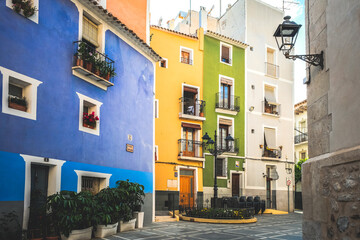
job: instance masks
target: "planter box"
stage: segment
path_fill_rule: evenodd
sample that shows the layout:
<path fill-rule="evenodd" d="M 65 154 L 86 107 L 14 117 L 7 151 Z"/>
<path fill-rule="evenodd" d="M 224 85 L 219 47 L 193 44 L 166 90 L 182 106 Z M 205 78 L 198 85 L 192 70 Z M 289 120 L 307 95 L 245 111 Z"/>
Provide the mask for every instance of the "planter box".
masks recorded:
<path fill-rule="evenodd" d="M 117 233 L 118 223 L 114 223 L 116 224 L 101 225 L 97 225 L 97 228 L 95 232 L 95 237 L 100 238 L 101 238 L 113 235 Z"/>
<path fill-rule="evenodd" d="M 133 230 L 135 229 L 135 225 L 136 219 L 133 219 L 127 222 L 120 221 L 118 227 L 118 232 L 122 232 L 126 231 Z"/>
<path fill-rule="evenodd" d="M 138 228 L 143 228 L 144 216 L 144 212 L 133 212 L 133 217 L 137 219 L 136 220 L 135 227 Z"/>
<path fill-rule="evenodd" d="M 61 235 L 61 239 L 64 240 L 90 240 L 92 235 L 92 231 L 93 227 L 89 227 L 89 228 L 78 230 L 72 230 L 70 233 L 69 237 L 67 237 L 63 235 Z"/>
<path fill-rule="evenodd" d="M 27 111 L 27 107 L 22 105 L 17 104 L 12 102 L 9 102 L 8 105 L 8 107 L 14 109 L 26 112 Z"/>
<path fill-rule="evenodd" d="M 91 129 L 95 129 L 95 126 L 90 125 L 83 123 L 83 127 L 90 128 Z"/>

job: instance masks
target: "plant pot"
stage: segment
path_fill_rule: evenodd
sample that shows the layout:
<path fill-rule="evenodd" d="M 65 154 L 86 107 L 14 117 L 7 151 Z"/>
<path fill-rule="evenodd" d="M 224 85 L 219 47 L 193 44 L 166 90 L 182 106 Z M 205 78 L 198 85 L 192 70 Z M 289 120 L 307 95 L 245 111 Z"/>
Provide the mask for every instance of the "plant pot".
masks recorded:
<path fill-rule="evenodd" d="M 116 224 L 101 225 L 97 225 L 97 228 L 95 232 L 95 237 L 100 238 L 101 238 L 113 235 L 117 233 L 118 223 L 114 223 Z"/>
<path fill-rule="evenodd" d="M 136 211 L 137 212 L 133 212 L 133 217 L 136 218 L 135 227 L 138 228 L 143 228 L 144 216 L 144 212 L 140 212 Z"/>
<path fill-rule="evenodd" d="M 95 126 L 90 125 L 83 123 L 83 126 L 87 128 L 94 129 L 95 129 Z"/>
<path fill-rule="evenodd" d="M 132 219 L 127 222 L 120 221 L 118 227 L 118 232 L 122 232 L 132 230 L 136 229 L 135 228 L 136 219 Z"/>
<path fill-rule="evenodd" d="M 89 227 L 89 228 L 77 230 L 72 230 L 67 238 L 63 233 L 61 236 L 61 238 L 63 240 L 90 240 L 92 235 L 92 231 L 93 227 Z"/>
<path fill-rule="evenodd" d="M 204 113 L 202 112 L 200 112 L 200 117 L 204 117 Z"/>
<path fill-rule="evenodd" d="M 109 81 L 110 77 L 110 73 L 109 72 L 106 76 L 105 74 L 105 79 Z"/>
<path fill-rule="evenodd" d="M 12 102 L 8 102 L 8 107 L 11 108 L 22 111 L 26 112 L 27 108 L 26 106 L 20 105 Z"/>
<path fill-rule="evenodd" d="M 95 75 L 100 76 L 100 70 L 99 69 L 95 69 L 95 73 L 94 71 Z"/>
<path fill-rule="evenodd" d="M 83 60 L 75 56 L 74 55 L 75 60 L 75 64 L 76 66 L 80 66 L 83 67 Z"/>
<path fill-rule="evenodd" d="M 86 69 L 91 72 L 92 70 L 92 63 L 90 62 L 86 62 Z"/>

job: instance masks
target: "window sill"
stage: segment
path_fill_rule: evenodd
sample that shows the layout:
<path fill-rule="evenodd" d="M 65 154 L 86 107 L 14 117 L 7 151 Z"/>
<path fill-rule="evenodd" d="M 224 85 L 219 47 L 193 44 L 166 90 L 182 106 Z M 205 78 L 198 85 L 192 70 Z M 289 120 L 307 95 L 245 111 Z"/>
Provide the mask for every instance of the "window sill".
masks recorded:
<path fill-rule="evenodd" d="M 278 76 L 269 75 L 265 73 L 265 76 L 268 77 L 276 79 L 280 79 L 279 78 Z"/>
<path fill-rule="evenodd" d="M 215 112 L 224 114 L 233 115 L 234 115 L 234 116 L 238 114 L 238 111 L 233 110 L 229 110 L 220 108 L 216 108 L 215 111 Z"/>
<path fill-rule="evenodd" d="M 205 158 L 199 157 L 182 156 L 181 156 L 178 156 L 178 160 L 182 160 L 193 161 L 204 162 L 205 160 Z"/>
<path fill-rule="evenodd" d="M 227 180 L 227 177 L 225 176 L 217 176 L 217 179 L 222 179 Z"/>
<path fill-rule="evenodd" d="M 308 141 L 303 141 L 301 142 L 293 144 L 295 145 L 295 146 L 303 144 L 308 144 Z"/>
<path fill-rule="evenodd" d="M 104 90 L 107 90 L 108 87 L 114 86 L 114 84 L 103 78 L 95 74 L 80 66 L 74 66 L 73 68 L 72 66 L 73 74 L 73 75 L 82 79 Z"/>
<path fill-rule="evenodd" d="M 239 153 L 235 152 L 224 152 L 223 155 L 228 155 L 235 156 Z"/>
<path fill-rule="evenodd" d="M 231 63 L 227 63 L 222 61 L 220 61 L 220 63 L 230 66 L 232 66 L 232 61 Z"/>
<path fill-rule="evenodd" d="M 201 121 L 205 121 L 206 119 L 207 118 L 203 117 L 191 115 L 180 113 L 179 114 L 179 118 L 186 119 Z"/>
<path fill-rule="evenodd" d="M 271 161 L 275 160 L 276 162 L 276 160 L 280 161 L 282 159 L 277 157 L 276 158 L 270 157 L 261 157 L 262 160 L 273 160 Z"/>
<path fill-rule="evenodd" d="M 280 118 L 280 114 L 276 114 L 266 113 L 263 112 L 263 115 L 274 117 Z"/>

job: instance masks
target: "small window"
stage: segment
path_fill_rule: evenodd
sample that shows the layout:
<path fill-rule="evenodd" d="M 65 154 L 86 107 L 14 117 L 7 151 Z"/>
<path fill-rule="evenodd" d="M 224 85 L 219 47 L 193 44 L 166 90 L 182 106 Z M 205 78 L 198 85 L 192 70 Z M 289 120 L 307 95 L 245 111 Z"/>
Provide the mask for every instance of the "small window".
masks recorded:
<path fill-rule="evenodd" d="M 191 65 L 193 65 L 193 50 L 191 49 L 186 48 L 182 47 L 180 47 L 180 62 L 183 63 Z"/>
<path fill-rule="evenodd" d="M 300 160 L 306 159 L 306 152 L 301 152 L 300 155 Z"/>
<path fill-rule="evenodd" d="M 6 6 L 12 9 L 17 13 L 22 15 L 28 19 L 36 23 L 38 23 L 39 15 L 39 0 L 29 0 L 25 1 L 17 0 L 16 1 L 12 0 L 6 0 Z"/>
<path fill-rule="evenodd" d="M 87 16 L 83 16 L 83 25 L 82 36 L 83 40 L 90 44 L 95 48 L 99 46 L 98 41 L 98 25 L 88 17 Z"/>
<path fill-rule="evenodd" d="M 224 43 L 220 43 L 220 62 L 231 65 L 232 63 L 232 46 Z"/>
<path fill-rule="evenodd" d="M 154 104 L 154 110 L 155 118 L 159 118 L 159 100 L 157 99 L 155 99 Z"/>
<path fill-rule="evenodd" d="M 276 64 L 276 54 L 275 50 L 271 48 L 267 48 L 266 65 L 266 75 L 276 78 L 280 77 L 279 76 L 279 69 L 277 65 Z"/>
<path fill-rule="evenodd" d="M 93 195 L 97 194 L 100 190 L 100 183 L 101 179 L 100 178 L 92 177 L 87 177 L 83 176 L 82 178 L 81 187 L 81 191 L 87 191 L 93 194 Z"/>
<path fill-rule="evenodd" d="M 37 96 L 37 87 L 41 82 L 26 76 L 10 70 L 0 67 L 1 72 L 3 77 L 3 85 L 2 112 L 4 113 L 35 120 L 36 120 Z"/>
<path fill-rule="evenodd" d="M 154 157 L 155 161 L 158 161 L 159 159 L 158 151 L 158 147 L 159 146 L 155 145 L 154 152 Z"/>
<path fill-rule="evenodd" d="M 161 59 L 159 63 L 160 67 L 164 68 L 168 68 L 168 60 L 164 58 L 162 60 Z"/>
<path fill-rule="evenodd" d="M 184 86 L 183 91 L 183 112 L 184 114 L 198 116 L 197 111 L 199 107 L 199 102 L 197 99 L 198 94 L 198 90 L 199 89 L 186 86 Z"/>
<path fill-rule="evenodd" d="M 77 93 L 78 96 L 80 100 L 79 122 L 79 130 L 85 132 L 97 135 L 101 134 L 100 133 L 100 107 L 102 103 L 96 100 L 90 98 L 79 93 Z"/>
<path fill-rule="evenodd" d="M 276 88 L 272 86 L 265 85 L 264 90 L 265 94 L 264 99 L 264 107 L 263 112 L 265 113 L 274 115 L 279 116 L 280 114 L 280 105 L 277 103 L 276 98 Z"/>
<path fill-rule="evenodd" d="M 226 159 L 218 158 L 217 157 L 216 164 L 216 177 L 227 177 L 227 163 Z"/>

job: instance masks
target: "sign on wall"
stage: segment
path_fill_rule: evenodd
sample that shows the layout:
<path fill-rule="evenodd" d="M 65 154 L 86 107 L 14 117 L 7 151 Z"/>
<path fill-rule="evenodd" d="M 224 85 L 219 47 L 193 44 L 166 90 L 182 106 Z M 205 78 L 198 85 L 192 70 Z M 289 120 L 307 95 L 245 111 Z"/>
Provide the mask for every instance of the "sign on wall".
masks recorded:
<path fill-rule="evenodd" d="M 238 168 L 240 167 L 239 161 L 236 161 L 235 163 L 235 167 Z"/>
<path fill-rule="evenodd" d="M 126 144 L 126 151 L 129 152 L 133 153 L 134 149 L 134 146 L 130 144 Z"/>

